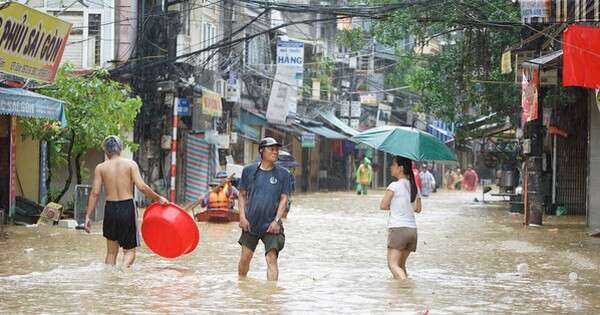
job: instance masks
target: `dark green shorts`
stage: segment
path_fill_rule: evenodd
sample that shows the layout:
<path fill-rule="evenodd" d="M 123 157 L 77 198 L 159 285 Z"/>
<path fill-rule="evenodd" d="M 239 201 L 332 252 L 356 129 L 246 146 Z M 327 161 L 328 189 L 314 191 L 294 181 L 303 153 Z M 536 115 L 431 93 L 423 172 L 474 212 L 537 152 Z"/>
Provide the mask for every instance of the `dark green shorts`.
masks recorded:
<path fill-rule="evenodd" d="M 261 236 L 253 235 L 248 232 L 243 231 L 238 241 L 239 244 L 249 249 L 254 252 L 258 244 L 258 241 L 261 240 L 265 247 L 265 254 L 274 249 L 277 254 L 284 248 L 285 240 L 285 236 L 283 233 L 277 234 L 266 233 Z"/>

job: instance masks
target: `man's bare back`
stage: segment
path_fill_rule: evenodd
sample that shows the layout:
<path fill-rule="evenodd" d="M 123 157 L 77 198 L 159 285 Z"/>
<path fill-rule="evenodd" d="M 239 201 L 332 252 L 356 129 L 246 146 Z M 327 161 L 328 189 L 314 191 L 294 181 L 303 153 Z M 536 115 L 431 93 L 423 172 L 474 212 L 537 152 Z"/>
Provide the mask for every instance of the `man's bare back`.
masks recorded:
<path fill-rule="evenodd" d="M 102 186 L 103 184 L 107 202 L 108 201 L 116 201 L 132 199 L 133 197 L 134 174 L 138 169 L 137 165 L 134 161 L 119 157 L 117 158 L 107 160 L 97 166 L 97 172 L 101 178 Z"/>

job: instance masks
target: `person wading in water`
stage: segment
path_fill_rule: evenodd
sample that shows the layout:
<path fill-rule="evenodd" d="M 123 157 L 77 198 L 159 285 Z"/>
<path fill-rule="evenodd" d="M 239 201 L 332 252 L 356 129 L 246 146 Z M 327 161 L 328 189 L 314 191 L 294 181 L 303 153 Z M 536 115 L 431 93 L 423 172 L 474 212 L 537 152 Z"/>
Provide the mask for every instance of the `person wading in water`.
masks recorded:
<path fill-rule="evenodd" d="M 95 167 L 92 189 L 87 206 L 85 222 L 85 229 L 89 234 L 91 230 L 91 216 L 96 207 L 97 201 L 103 186 L 106 196 L 106 200 L 103 224 L 103 235 L 107 240 L 107 251 L 104 263 L 115 266 L 120 246 L 124 252 L 122 265 L 129 268 L 134 262 L 136 253 L 135 248 L 140 246 L 137 213 L 133 199 L 133 189 L 134 185 L 151 200 L 165 204 L 169 204 L 168 200 L 155 193 L 143 180 L 136 161 L 120 157 L 123 146 L 121 140 L 116 136 L 108 136 L 103 142 L 102 147 L 106 156 L 106 160 Z"/>
<path fill-rule="evenodd" d="M 395 279 L 407 279 L 406 263 L 407 259 L 411 252 L 415 252 L 417 247 L 417 229 L 414 212 L 421 213 L 421 200 L 412 169 L 412 160 L 403 157 L 395 156 L 390 167 L 391 175 L 398 179 L 388 186 L 380 205 L 380 209 L 385 210 L 390 210 L 388 221 L 388 231 L 387 254 L 388 266 L 392 274 Z"/>
<path fill-rule="evenodd" d="M 242 247 L 238 268 L 240 277 L 245 277 L 249 270 L 250 263 L 259 240 L 263 242 L 265 249 L 265 254 L 267 265 L 267 279 L 275 282 L 278 278 L 278 257 L 285 244 L 285 237 L 281 220 L 287 205 L 288 197 L 290 193 L 290 173 L 284 168 L 275 164 L 278 159 L 281 144 L 272 138 L 268 137 L 261 140 L 259 144 L 259 152 L 261 156 L 261 163 L 248 165 L 243 169 L 240 184 L 239 206 L 241 235 L 238 242 Z"/>

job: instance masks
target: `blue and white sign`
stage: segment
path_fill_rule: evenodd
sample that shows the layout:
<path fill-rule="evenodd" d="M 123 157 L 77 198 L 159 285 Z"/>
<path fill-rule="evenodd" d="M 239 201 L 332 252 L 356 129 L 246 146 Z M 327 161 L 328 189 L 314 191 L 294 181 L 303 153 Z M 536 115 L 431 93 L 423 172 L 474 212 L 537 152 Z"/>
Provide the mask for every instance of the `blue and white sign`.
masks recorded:
<path fill-rule="evenodd" d="M 292 41 L 278 41 L 277 46 L 277 66 L 283 65 L 286 66 L 292 66 L 303 67 L 304 63 L 304 43 L 300 42 Z"/>
<path fill-rule="evenodd" d="M 189 116 L 191 115 L 190 106 L 189 100 L 186 98 L 177 98 L 177 103 L 178 109 L 177 107 L 178 116 Z"/>
<path fill-rule="evenodd" d="M 278 41 L 277 46 L 277 56 L 276 60 L 277 68 L 269 100 L 266 116 L 269 121 L 274 123 L 285 124 L 288 115 L 295 115 L 297 107 L 298 91 L 298 87 L 302 85 L 302 81 L 304 66 L 304 43 L 295 41 Z"/>

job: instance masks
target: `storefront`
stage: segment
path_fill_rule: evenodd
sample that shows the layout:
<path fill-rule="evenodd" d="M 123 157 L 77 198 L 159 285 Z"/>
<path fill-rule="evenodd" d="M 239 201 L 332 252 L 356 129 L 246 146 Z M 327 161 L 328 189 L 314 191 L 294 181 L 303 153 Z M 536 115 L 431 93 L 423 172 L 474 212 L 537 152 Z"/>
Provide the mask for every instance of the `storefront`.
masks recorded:
<path fill-rule="evenodd" d="M 62 127 L 66 127 L 66 118 L 64 110 L 64 102 L 29 91 L 17 88 L 0 88 L 0 132 L 0 151 L 1 149 L 0 171 L 2 180 L 0 182 L 0 208 L 7 210 L 10 218 L 14 215 L 15 205 L 15 201 L 17 193 L 17 151 L 19 150 L 17 138 L 17 116 L 55 120 L 59 121 Z M 39 178 L 44 178 L 47 170 L 43 167 L 39 169 Z M 36 167 L 38 159 L 37 155 L 35 159 L 27 160 L 30 163 L 34 163 Z M 44 191 L 45 188 L 40 186 L 38 191 Z M 43 185 L 44 181 L 40 180 L 40 185 Z"/>

